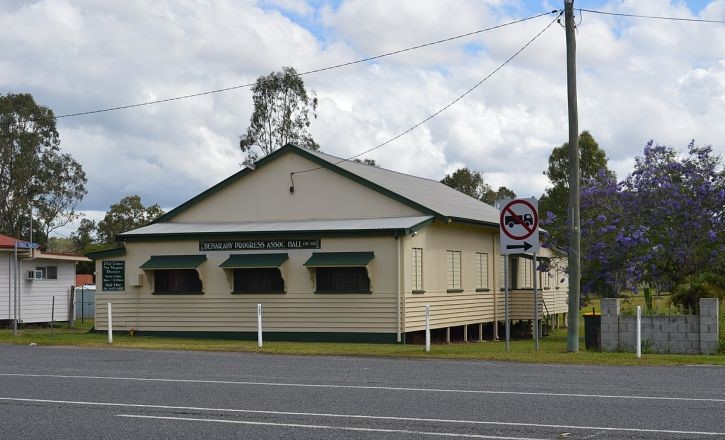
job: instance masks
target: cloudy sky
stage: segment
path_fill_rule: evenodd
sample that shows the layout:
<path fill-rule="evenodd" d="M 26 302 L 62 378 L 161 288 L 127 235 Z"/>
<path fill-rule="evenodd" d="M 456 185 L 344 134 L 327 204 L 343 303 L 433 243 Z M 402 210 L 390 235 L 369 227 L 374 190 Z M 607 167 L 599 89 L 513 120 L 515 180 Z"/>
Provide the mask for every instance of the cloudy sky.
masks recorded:
<path fill-rule="evenodd" d="M 168 1 L 0 0 L 0 94 L 28 92 L 58 115 L 149 101 L 249 83 L 284 66 L 293 66 L 300 72 L 363 58 L 480 29 L 563 7 L 563 1 L 449 0 L 362 0 Z M 725 153 L 725 25 L 614 17 L 582 12 L 577 32 L 580 129 L 592 132 L 619 176 L 625 176 L 648 139 L 683 150 L 691 138 Z M 556 23 L 520 55 L 465 98 L 423 126 L 366 156 L 385 168 L 439 180 L 463 165 L 481 171 L 491 186 L 507 185 L 521 196 L 539 196 L 548 184 L 543 172 L 552 148 L 567 140 L 567 122 L 564 30 Z M 248 124 L 252 109 L 251 91 L 243 89 L 126 110 L 58 119 L 62 148 L 82 164 L 88 176 L 88 194 L 78 208 L 95 220 L 124 195 L 139 194 L 145 204 L 158 203 L 168 210 L 240 169 L 242 156 L 238 148 L 239 136 Z M 306 84 L 321 100 L 311 131 L 324 152 L 342 157 L 352 156 L 395 136 L 445 106 L 494 70 L 552 20 L 550 15 L 478 35 L 361 64 L 305 76 Z M 725 1 L 629 0 L 575 0 L 575 7 L 622 13 L 725 20 Z"/>

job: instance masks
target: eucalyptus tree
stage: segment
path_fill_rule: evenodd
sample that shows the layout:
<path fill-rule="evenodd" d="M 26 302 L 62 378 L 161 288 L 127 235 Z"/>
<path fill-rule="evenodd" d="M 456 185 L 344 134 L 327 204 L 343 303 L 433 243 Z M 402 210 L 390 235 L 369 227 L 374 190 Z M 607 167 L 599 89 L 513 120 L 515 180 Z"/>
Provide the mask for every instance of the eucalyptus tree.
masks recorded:
<path fill-rule="evenodd" d="M 315 119 L 318 100 L 314 91 L 308 94 L 303 81 L 293 67 L 283 67 L 282 71 L 259 77 L 252 88 L 254 109 L 250 119 L 250 124 L 240 138 L 240 149 L 245 155 L 245 161 L 254 161 L 273 152 L 286 144 L 291 143 L 301 147 L 313 150 L 319 150 L 319 146 L 314 140 L 309 132 L 310 116 Z"/>
<path fill-rule="evenodd" d="M 86 193 L 85 185 L 87 180 L 81 165 L 68 154 L 60 153 L 60 137 L 56 127 L 56 120 L 51 109 L 35 102 L 31 94 L 9 94 L 0 96 L 0 232 L 16 237 L 30 239 L 32 225 L 34 241 L 45 243 L 49 233 L 79 218 L 74 208 Z"/>

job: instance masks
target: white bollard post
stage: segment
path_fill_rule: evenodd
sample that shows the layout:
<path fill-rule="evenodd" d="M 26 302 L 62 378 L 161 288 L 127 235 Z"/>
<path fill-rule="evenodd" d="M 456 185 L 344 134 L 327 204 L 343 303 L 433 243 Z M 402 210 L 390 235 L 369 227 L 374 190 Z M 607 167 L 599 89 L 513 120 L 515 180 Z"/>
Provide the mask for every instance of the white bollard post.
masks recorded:
<path fill-rule="evenodd" d="M 426 303 L 425 310 L 425 350 L 426 352 L 430 352 L 430 306 Z"/>
<path fill-rule="evenodd" d="M 262 333 L 262 306 L 261 304 L 257 304 L 257 316 L 258 338 L 258 348 L 262 348 L 263 344 Z"/>
<path fill-rule="evenodd" d="M 637 305 L 636 312 L 636 357 L 641 359 L 641 307 Z"/>
<path fill-rule="evenodd" d="M 112 329 L 112 307 L 111 302 L 108 302 L 107 305 L 108 325 L 107 324 L 108 330 L 108 344 L 112 344 L 113 340 Z"/>

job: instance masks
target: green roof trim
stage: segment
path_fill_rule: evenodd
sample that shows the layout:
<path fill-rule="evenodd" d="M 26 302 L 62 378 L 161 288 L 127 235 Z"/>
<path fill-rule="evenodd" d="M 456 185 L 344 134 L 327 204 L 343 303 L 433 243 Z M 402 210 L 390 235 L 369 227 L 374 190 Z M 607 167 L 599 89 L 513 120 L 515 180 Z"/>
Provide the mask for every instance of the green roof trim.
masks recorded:
<path fill-rule="evenodd" d="M 228 259 L 223 262 L 220 267 L 225 269 L 244 268 L 277 268 L 289 258 L 287 253 L 272 253 L 270 254 L 240 254 L 230 255 Z"/>
<path fill-rule="evenodd" d="M 334 266 L 341 267 L 346 267 L 367 266 L 374 257 L 374 252 L 370 251 L 368 252 L 313 252 L 311 257 L 304 263 L 305 266 L 310 267 L 330 267 Z"/>
<path fill-rule="evenodd" d="M 448 218 L 445 216 L 398 194 L 318 157 L 308 152 L 304 149 L 291 144 L 288 144 L 273 152 L 259 160 L 255 164 L 255 169 L 263 166 L 272 161 L 278 157 L 291 152 L 295 153 L 317 164 L 326 169 L 348 178 L 373 190 L 389 197 L 403 204 L 426 214 L 435 216 L 439 220 L 447 222 Z M 252 172 L 252 170 L 245 168 L 178 206 L 150 223 L 151 224 L 168 221 L 197 203 L 211 196 Z"/>
<path fill-rule="evenodd" d="M 123 247 L 117 247 L 119 248 L 114 248 L 96 251 L 89 252 L 84 255 L 93 260 L 97 260 L 102 259 L 123 256 L 126 254 L 126 249 Z"/>
<path fill-rule="evenodd" d="M 151 258 L 139 267 L 142 269 L 150 270 L 165 269 L 195 269 L 200 265 L 207 260 L 206 255 L 165 255 L 163 256 L 151 256 Z"/>

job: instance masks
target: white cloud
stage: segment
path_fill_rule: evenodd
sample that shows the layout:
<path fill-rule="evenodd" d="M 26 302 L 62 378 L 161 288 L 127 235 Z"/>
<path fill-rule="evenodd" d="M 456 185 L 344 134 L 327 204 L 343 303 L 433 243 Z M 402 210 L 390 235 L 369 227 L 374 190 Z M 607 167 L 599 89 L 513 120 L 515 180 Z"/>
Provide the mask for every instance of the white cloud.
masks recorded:
<path fill-rule="evenodd" d="M 41 0 L 0 5 L 0 93 L 27 92 L 59 114 L 129 104 L 253 82 L 258 76 L 291 64 L 301 72 L 410 46 L 520 18 L 534 8 L 530 3 L 493 1 L 346 1 L 334 6 L 297 0 L 171 2 L 112 2 Z M 626 175 L 648 139 L 683 149 L 692 137 L 722 154 L 725 135 L 725 26 L 621 18 L 584 13 L 577 35 L 580 130 L 590 129 L 620 177 Z M 543 173 L 551 149 L 567 140 L 564 32 L 556 23 L 516 59 L 447 111 L 392 143 L 365 155 L 384 167 L 438 180 L 462 165 L 482 171 L 492 187 L 504 185 L 525 196 L 542 194 L 547 182 Z M 237 144 L 252 111 L 250 90 L 240 90 L 132 109 L 59 120 L 62 148 L 81 162 L 89 178 L 88 195 L 79 208 L 102 213 L 126 194 L 140 194 L 144 202 L 171 208 L 238 170 L 241 159 Z M 307 87 L 316 90 L 321 102 L 311 131 L 326 153 L 348 157 L 386 141 L 443 107 L 496 68 L 554 17 L 548 16 L 454 42 L 304 77 Z M 644 2 L 628 0 L 603 3 L 598 9 L 630 13 L 695 17 L 683 2 L 660 0 Z M 701 9 L 703 18 L 725 20 L 725 1 L 717 0 Z"/>

